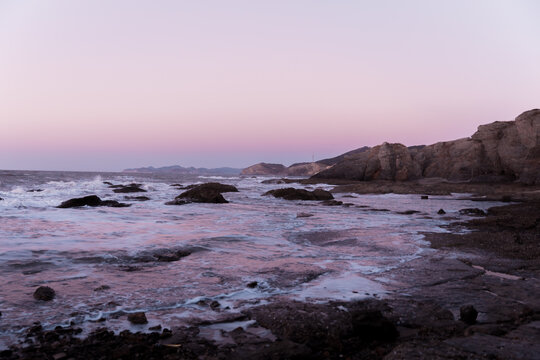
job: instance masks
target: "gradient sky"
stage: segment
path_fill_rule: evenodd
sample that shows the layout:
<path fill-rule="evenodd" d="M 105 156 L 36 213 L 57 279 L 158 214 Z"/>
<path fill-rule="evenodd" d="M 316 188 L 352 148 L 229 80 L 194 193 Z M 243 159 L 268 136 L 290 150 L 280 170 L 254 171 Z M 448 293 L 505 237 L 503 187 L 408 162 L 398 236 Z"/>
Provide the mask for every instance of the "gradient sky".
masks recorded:
<path fill-rule="evenodd" d="M 245 167 L 259 161 L 289 163 L 333 156 L 358 147 L 387 141 L 415 145 L 470 136 L 480 124 L 513 119 L 522 112 L 540 105 L 540 0 L 391 1 L 303 0 L 242 1 L 30 0 L 0 0 L 0 169 L 118 170 L 148 165 L 219 166 Z"/>

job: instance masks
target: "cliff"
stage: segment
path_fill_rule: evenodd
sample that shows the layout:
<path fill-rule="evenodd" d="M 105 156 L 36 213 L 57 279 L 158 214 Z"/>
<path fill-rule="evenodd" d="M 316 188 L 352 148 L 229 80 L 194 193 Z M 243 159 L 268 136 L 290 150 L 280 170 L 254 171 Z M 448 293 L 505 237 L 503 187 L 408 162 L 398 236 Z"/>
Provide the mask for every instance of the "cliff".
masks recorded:
<path fill-rule="evenodd" d="M 518 181 L 525 184 L 540 184 L 540 109 L 534 109 L 519 115 L 514 121 L 498 122 L 479 126 L 477 131 L 471 137 L 424 146 L 405 147 L 401 144 L 392 144 L 386 143 L 347 157 L 330 168 L 315 174 L 312 178 L 334 178 L 366 181 L 371 180 L 386 180 L 403 181 L 431 177 L 444 178 L 453 181 L 489 182 Z"/>

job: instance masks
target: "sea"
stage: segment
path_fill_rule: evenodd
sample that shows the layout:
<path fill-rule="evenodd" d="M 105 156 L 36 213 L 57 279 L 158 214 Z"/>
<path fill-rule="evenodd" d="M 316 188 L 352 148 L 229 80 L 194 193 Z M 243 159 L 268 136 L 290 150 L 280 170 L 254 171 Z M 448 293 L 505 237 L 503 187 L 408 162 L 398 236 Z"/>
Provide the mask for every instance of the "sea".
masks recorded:
<path fill-rule="evenodd" d="M 446 232 L 445 225 L 468 216 L 459 214 L 459 209 L 471 207 L 486 209 L 498 203 L 459 200 L 464 195 L 431 196 L 425 201 L 418 195 L 385 194 L 381 195 L 335 194 L 335 199 L 345 203 L 340 206 L 326 206 L 317 201 L 290 201 L 262 195 L 267 191 L 283 187 L 332 190 L 333 186 L 326 184 L 311 185 L 263 183 L 269 177 L 255 176 L 209 176 L 157 174 L 25 171 L 0 171 L 0 246 L 0 349 L 24 339 L 30 328 L 38 324 L 46 328 L 77 326 L 84 330 L 82 335 L 104 325 L 112 330 L 148 331 L 153 326 L 171 327 L 214 321 L 239 314 L 247 308 L 283 299 L 316 302 L 386 297 L 399 290 L 390 280 L 392 271 L 408 262 L 434 252 L 424 238 L 423 232 Z M 236 186 L 240 192 L 223 193 L 228 204 L 209 204 L 195 203 L 178 206 L 164 205 L 183 191 L 172 184 L 188 185 L 216 181 Z M 56 208 L 64 200 L 95 194 L 105 200 L 116 200 L 132 205 L 124 208 L 101 207 Z M 116 194 L 105 182 L 116 184 L 140 183 L 146 193 Z M 37 301 L 32 296 L 36 288 L 43 285 L 52 287 L 57 294 L 53 301 Z M 134 325 L 127 322 L 127 313 L 145 311 L 149 324 Z M 170 253 L 180 250 L 192 253 L 176 261 L 158 261 L 156 254 Z M 125 197 L 144 195 L 151 200 L 137 201 Z M 436 214 L 442 207 L 446 215 Z"/>

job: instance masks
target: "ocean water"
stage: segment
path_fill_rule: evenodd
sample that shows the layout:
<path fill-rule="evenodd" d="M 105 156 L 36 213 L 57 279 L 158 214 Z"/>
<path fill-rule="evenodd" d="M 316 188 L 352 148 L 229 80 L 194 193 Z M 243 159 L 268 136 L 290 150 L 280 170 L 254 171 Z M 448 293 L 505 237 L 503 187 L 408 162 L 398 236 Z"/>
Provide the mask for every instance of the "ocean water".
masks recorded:
<path fill-rule="evenodd" d="M 45 329 L 76 324 L 87 331 L 103 325 L 115 330 L 147 331 L 148 327 L 160 324 L 165 327 L 196 323 L 202 319 L 211 320 L 239 312 L 248 307 L 283 298 L 317 302 L 389 296 L 395 290 L 384 279 L 391 271 L 407 262 L 432 252 L 420 233 L 428 231 L 446 231 L 440 227 L 461 216 L 457 210 L 468 207 L 488 208 L 495 203 L 457 200 L 458 196 L 430 196 L 429 200 L 421 200 L 419 195 L 371 195 L 335 194 L 336 199 L 351 204 L 347 206 L 326 206 L 310 201 L 289 201 L 261 195 L 268 190 L 290 186 L 311 189 L 318 187 L 329 190 L 331 185 L 263 184 L 264 177 L 206 177 L 144 174 L 0 171 L 0 252 L 0 349 L 23 338 L 31 325 L 39 321 Z M 238 186 L 239 193 L 223 193 L 229 204 L 191 204 L 180 206 L 164 205 L 183 191 L 169 185 L 176 183 L 187 185 L 215 181 Z M 63 200 L 92 194 L 132 204 L 128 208 L 91 207 L 64 209 L 56 208 Z M 103 181 L 116 184 L 141 183 L 147 193 L 115 194 Z M 56 298 L 49 303 L 33 300 L 32 293 L 41 284 L 56 289 Z M 154 254 L 180 249 L 191 251 L 191 255 L 174 262 L 158 262 Z M 125 313 L 145 311 L 149 320 L 149 325 L 132 325 L 127 322 Z M 126 200 L 125 196 L 148 196 L 151 200 L 142 202 Z M 441 207 L 448 213 L 444 217 L 436 213 Z M 415 214 L 398 214 L 407 210 L 418 210 Z M 312 217 L 297 217 L 297 213 L 310 213 Z M 258 286 L 247 287 L 254 280 Z M 216 300 L 220 306 L 209 307 Z"/>

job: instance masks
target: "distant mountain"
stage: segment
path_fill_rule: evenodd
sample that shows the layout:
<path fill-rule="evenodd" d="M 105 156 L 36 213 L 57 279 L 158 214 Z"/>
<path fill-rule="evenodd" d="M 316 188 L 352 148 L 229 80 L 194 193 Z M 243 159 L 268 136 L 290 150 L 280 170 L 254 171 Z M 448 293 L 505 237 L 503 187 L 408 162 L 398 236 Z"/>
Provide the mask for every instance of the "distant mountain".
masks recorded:
<path fill-rule="evenodd" d="M 123 170 L 123 172 L 130 173 L 168 173 L 181 174 L 204 175 L 214 175 L 229 176 L 240 175 L 241 169 L 227 167 L 213 168 L 206 168 L 184 167 L 178 165 L 174 165 L 170 166 L 160 167 L 156 168 L 152 166 L 139 168 L 132 168 Z"/>

